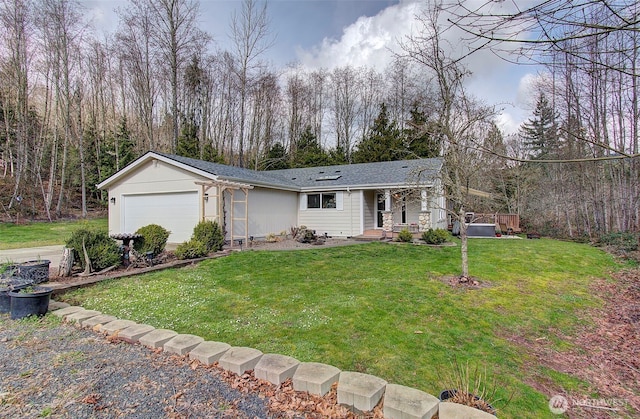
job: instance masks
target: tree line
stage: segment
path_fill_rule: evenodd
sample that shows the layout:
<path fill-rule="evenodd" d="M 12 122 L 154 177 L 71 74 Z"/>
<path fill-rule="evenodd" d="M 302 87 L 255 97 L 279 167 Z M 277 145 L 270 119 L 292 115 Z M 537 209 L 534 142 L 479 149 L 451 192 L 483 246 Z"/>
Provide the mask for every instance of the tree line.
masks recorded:
<path fill-rule="evenodd" d="M 266 55 L 274 40 L 265 3 L 245 0 L 230 21 L 230 49 L 221 49 L 198 24 L 199 2 L 194 0 L 131 0 L 117 12 L 120 20 L 117 31 L 105 37 L 92 29 L 80 4 L 70 0 L 0 0 L 0 129 L 0 201 L 5 218 L 13 219 L 18 214 L 56 218 L 75 209 L 83 215 L 106 198 L 94 186 L 150 149 L 260 170 L 438 156 L 446 159 L 449 190 L 455 190 L 460 206 L 478 211 L 519 213 L 531 228 L 569 236 L 591 235 L 620 230 L 639 230 L 638 117 L 638 5 L 632 2 L 612 5 L 603 1 L 575 2 L 563 1 L 543 2 L 511 16 L 491 10 L 466 10 L 463 3 L 429 4 L 418 18 L 418 31 L 400 42 L 403 50 L 384 71 L 348 66 L 332 69 L 309 70 L 295 64 L 274 69 Z M 471 52 L 489 48 L 516 61 L 524 57 L 544 67 L 535 90 L 536 106 L 518 133 L 506 135 L 495 125 L 496 108 L 468 95 L 463 85 L 470 72 L 442 39 L 442 33 L 453 26 L 463 29 L 469 38 L 461 40 Z M 539 24 L 538 40 L 513 48 L 504 45 L 534 22 Z M 490 192 L 491 199 L 468 195 L 464 188 Z"/>

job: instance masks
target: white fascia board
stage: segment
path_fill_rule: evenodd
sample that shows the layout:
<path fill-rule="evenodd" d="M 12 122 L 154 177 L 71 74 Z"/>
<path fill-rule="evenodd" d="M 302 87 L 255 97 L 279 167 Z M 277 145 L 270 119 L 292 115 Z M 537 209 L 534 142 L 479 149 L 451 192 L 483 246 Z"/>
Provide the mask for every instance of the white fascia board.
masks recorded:
<path fill-rule="evenodd" d="M 301 188 L 300 192 L 315 192 L 343 190 L 343 191 L 350 190 L 367 190 L 390 189 L 396 189 L 400 188 L 405 189 L 430 188 L 434 186 L 434 183 L 415 184 L 411 184 L 404 183 L 400 184 L 394 184 L 362 185 L 339 185 L 319 187 L 305 187 Z"/>
<path fill-rule="evenodd" d="M 285 191 L 300 192 L 300 188 L 296 187 L 273 184 L 262 182 L 257 182 L 245 179 L 232 177 L 219 176 L 218 178 L 233 182 L 244 183 L 250 184 L 255 187 L 259 187 L 268 189 L 285 190 Z"/>
<path fill-rule="evenodd" d="M 184 164 L 157 154 L 153 152 L 148 152 L 123 169 L 119 171 L 102 182 L 95 186 L 99 189 L 106 189 L 111 184 L 117 180 L 136 170 L 138 167 L 151 160 L 158 160 L 170 165 L 180 168 L 184 170 L 204 177 L 213 180 L 217 180 L 218 176 Z"/>

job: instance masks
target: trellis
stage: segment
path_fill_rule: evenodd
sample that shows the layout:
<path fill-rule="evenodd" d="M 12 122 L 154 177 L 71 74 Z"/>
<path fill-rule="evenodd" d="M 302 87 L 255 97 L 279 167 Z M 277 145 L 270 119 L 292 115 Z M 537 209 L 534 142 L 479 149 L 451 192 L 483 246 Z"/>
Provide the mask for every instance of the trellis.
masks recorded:
<path fill-rule="evenodd" d="M 224 207 L 224 193 L 228 190 L 231 198 L 230 203 L 229 232 L 230 244 L 232 248 L 237 240 L 244 240 L 244 243 L 248 243 L 248 191 L 254 187 L 252 185 L 224 180 L 216 180 L 214 181 L 194 182 L 201 187 L 201 217 L 203 221 L 207 219 L 205 212 L 206 207 L 205 203 L 208 198 L 212 198 L 216 199 L 217 205 L 217 211 L 215 219 L 224 231 L 225 230 Z M 244 235 L 240 236 L 234 234 L 234 222 L 244 223 Z M 240 204 L 244 204 L 244 217 L 237 217 L 235 214 L 235 207 Z M 235 191 L 242 191 L 244 196 L 243 200 L 236 199 Z M 215 187 L 215 194 L 209 196 L 208 191 Z"/>

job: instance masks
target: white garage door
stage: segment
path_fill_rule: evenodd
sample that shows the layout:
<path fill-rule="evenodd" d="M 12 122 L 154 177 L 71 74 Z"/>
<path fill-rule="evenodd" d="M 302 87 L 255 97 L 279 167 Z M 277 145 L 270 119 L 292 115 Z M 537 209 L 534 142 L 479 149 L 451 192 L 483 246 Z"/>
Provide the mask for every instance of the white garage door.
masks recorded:
<path fill-rule="evenodd" d="M 192 234 L 194 226 L 199 222 L 198 192 L 182 192 L 180 193 L 170 193 L 127 195 L 123 196 L 122 223 L 125 232 L 135 232 L 138 228 L 151 224 L 158 224 L 171 232 L 168 242 L 177 243 L 189 240 Z"/>

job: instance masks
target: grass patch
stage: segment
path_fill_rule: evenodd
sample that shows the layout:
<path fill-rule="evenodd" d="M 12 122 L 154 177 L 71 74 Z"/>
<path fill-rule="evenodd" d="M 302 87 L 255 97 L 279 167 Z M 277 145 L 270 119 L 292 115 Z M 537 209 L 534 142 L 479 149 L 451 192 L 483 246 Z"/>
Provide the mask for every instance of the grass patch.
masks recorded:
<path fill-rule="evenodd" d="M 499 413 L 501 417 L 535 418 L 549 416 L 548 398 L 525 384 L 527 353 L 506 341 L 503 336 L 514 333 L 529 336 L 539 336 L 552 328 L 569 331 L 578 325 L 580 310 L 601 304 L 589 290 L 593 278 L 606 276 L 616 265 L 612 257 L 588 245 L 541 239 L 537 240 L 470 240 L 470 274 L 491 285 L 475 290 L 452 288 L 440 280 L 441 276 L 459 274 L 459 247 L 432 248 L 425 246 L 372 244 L 312 250 L 280 252 L 261 251 L 236 253 L 228 257 L 204 262 L 194 267 L 162 271 L 131 278 L 107 281 L 65 294 L 63 300 L 120 317 L 214 340 L 292 356 L 302 361 L 324 362 L 345 370 L 374 374 L 390 382 L 411 386 L 436 395 L 443 389 L 443 376 L 450 375 L 453 361 L 486 368 L 488 379 L 498 381 L 497 398 L 506 400 L 514 392 L 513 401 Z"/>
<path fill-rule="evenodd" d="M 76 230 L 80 228 L 86 228 L 108 230 L 108 224 L 107 217 L 94 219 L 69 221 L 45 222 L 38 222 L 27 224 L 0 223 L 0 250 L 63 244 L 71 235 Z"/>

